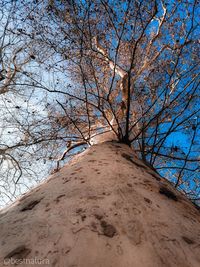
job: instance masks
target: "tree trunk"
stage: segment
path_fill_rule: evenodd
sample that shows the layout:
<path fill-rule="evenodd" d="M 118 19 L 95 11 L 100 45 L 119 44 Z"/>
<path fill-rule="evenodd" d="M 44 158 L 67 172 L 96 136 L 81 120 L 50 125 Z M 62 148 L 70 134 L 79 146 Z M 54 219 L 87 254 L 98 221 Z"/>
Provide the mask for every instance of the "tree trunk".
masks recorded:
<path fill-rule="evenodd" d="M 106 142 L 91 147 L 81 154 L 77 156 L 68 164 L 41 184 L 18 200 L 12 205 L 0 212 L 0 266 L 30 266 L 78 267 L 200 267 L 200 214 L 193 204 L 167 182 L 137 158 L 133 151 L 128 146 L 114 142 Z"/>

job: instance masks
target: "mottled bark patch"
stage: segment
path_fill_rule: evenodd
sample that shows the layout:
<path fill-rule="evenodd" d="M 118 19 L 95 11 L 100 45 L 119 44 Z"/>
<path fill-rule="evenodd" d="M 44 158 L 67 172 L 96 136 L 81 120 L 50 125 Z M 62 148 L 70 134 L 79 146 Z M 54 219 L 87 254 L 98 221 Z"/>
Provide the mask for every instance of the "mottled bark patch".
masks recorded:
<path fill-rule="evenodd" d="M 84 221 L 86 221 L 84 220 L 88 217 L 85 215 L 85 210 L 81 209 L 83 208 L 78 208 L 76 211 L 77 214 L 81 216 L 81 220 Z"/>
<path fill-rule="evenodd" d="M 178 201 L 178 199 L 176 195 L 170 190 L 165 187 L 161 187 L 159 191 L 159 193 L 165 195 L 166 197 L 175 201 Z"/>
<path fill-rule="evenodd" d="M 134 245 L 138 245 L 142 242 L 142 238 L 144 234 L 144 230 L 142 225 L 140 221 L 138 220 L 132 220 L 128 222 L 125 226 L 125 230 L 126 234 L 130 240 Z"/>

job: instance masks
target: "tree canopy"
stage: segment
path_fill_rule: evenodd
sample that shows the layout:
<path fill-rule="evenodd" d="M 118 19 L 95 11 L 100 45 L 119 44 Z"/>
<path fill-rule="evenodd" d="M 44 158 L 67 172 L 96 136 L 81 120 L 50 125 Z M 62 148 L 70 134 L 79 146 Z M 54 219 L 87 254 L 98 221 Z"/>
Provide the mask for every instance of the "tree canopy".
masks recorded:
<path fill-rule="evenodd" d="M 165 1 L 115 0 L 57 0 L 33 1 L 20 0 L 15 3 L 11 1 L 1 1 L 0 44 L 0 79 L 1 131 L 0 153 L 1 175 L 0 188 L 1 196 L 11 198 L 35 181 L 40 180 L 45 171 L 58 167 L 57 160 L 63 159 L 98 141 L 100 137 L 111 135 L 117 140 L 131 146 L 145 163 L 167 179 L 194 201 L 200 198 L 199 157 L 200 146 L 199 137 L 200 133 L 199 76 L 199 43 L 198 38 L 200 31 L 198 12 L 200 8 L 196 0 Z M 42 162 L 47 164 L 42 166 Z"/>

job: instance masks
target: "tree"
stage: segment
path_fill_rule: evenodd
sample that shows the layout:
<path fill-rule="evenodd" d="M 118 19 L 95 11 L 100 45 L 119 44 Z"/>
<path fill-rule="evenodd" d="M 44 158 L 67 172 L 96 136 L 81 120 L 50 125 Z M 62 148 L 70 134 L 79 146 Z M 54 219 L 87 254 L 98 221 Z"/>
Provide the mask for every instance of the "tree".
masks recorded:
<path fill-rule="evenodd" d="M 41 184 L 27 193 L 13 204 L 0 212 L 0 265 L 36 265 L 67 267 L 105 266 L 170 267 L 199 267 L 199 207 L 194 205 L 181 193 L 184 193 L 194 201 L 199 200 L 199 140 L 199 106 L 198 45 L 197 35 L 199 31 L 198 8 L 197 1 L 137 1 L 133 0 L 115 1 L 111 0 L 31 1 L 19 0 L 14 7 L 15 12 L 10 16 L 12 23 L 5 27 L 5 36 L 12 36 L 22 48 L 18 60 L 11 63 L 10 67 L 12 72 L 17 69 L 16 75 L 6 86 L 2 86 L 2 104 L 14 97 L 10 105 L 4 105 L 6 128 L 11 127 L 12 134 L 9 140 L 2 131 L 1 152 L 1 167 L 7 176 L 9 169 L 5 167 L 6 159 L 11 159 L 12 165 L 17 172 L 11 173 L 17 189 L 22 189 L 21 183 L 27 186 L 26 173 L 33 177 L 32 171 L 38 172 L 42 165 L 34 163 L 42 159 L 49 169 L 49 161 L 54 160 L 54 174 Z M 77 154 L 89 146 L 87 150 L 73 158 L 71 162 L 61 169 L 61 164 L 73 153 Z M 8 41 L 7 51 L 13 51 L 6 62 L 15 55 L 16 43 L 12 46 Z M 5 1 L 9 8 L 13 2 Z M 5 73 L 1 72 L 3 82 Z M 13 106 L 18 112 L 12 112 Z M 11 183 L 4 178 L 4 182 Z"/>
<path fill-rule="evenodd" d="M 198 41 L 199 23 L 197 14 L 198 6 L 197 1 L 188 1 L 173 3 L 169 1 L 113 1 L 31 1 L 28 6 L 26 1 L 19 1 L 15 18 L 16 26 L 10 28 L 6 31 L 23 43 L 23 59 L 28 58 L 18 71 L 21 75 L 14 83 L 16 91 L 20 92 L 24 88 L 23 97 L 33 93 L 43 105 L 45 112 L 41 116 L 39 108 L 39 116 L 30 115 L 26 122 L 18 119 L 18 129 L 22 128 L 22 135 L 19 142 L 15 142 L 7 148 L 15 154 L 14 159 L 20 164 L 19 150 L 22 149 L 31 155 L 38 153 L 38 158 L 49 159 L 56 159 L 60 153 L 63 160 L 74 147 L 91 145 L 102 140 L 114 139 L 131 146 L 138 156 L 149 166 L 171 181 L 175 187 L 184 192 L 193 200 L 198 200 L 199 196 L 199 142 L 197 138 L 199 134 L 199 76 Z M 27 170 L 27 160 L 24 166 L 19 165 L 21 169 Z M 15 182 L 21 181 L 17 178 Z M 66 151 L 66 142 L 68 147 Z"/>

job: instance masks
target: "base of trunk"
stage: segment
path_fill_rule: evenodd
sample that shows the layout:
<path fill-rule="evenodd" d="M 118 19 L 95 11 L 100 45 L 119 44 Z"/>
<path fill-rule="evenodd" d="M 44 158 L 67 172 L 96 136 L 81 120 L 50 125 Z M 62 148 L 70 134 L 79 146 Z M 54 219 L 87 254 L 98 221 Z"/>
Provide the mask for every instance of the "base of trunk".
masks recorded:
<path fill-rule="evenodd" d="M 138 159 L 128 146 L 114 142 L 108 142 L 93 146 L 78 156 L 54 175 L 17 201 L 11 206 L 1 211 L 0 216 L 0 266 L 14 266 L 14 262 L 20 266 L 29 266 L 31 260 L 31 266 L 38 266 L 39 260 L 41 266 L 64 267 L 157 267 L 165 266 L 170 267 L 200 267 L 200 213 L 181 193 L 176 191 L 168 182 L 161 178 L 151 169 Z"/>

